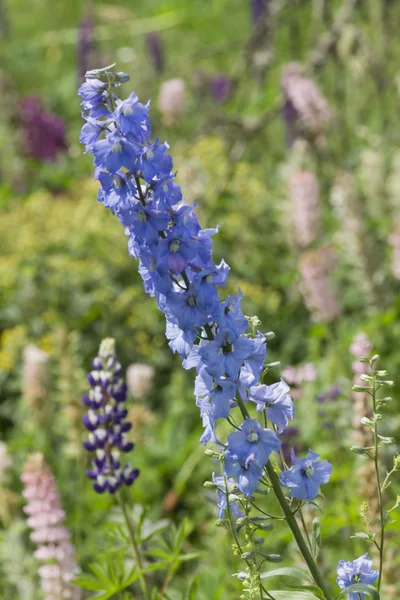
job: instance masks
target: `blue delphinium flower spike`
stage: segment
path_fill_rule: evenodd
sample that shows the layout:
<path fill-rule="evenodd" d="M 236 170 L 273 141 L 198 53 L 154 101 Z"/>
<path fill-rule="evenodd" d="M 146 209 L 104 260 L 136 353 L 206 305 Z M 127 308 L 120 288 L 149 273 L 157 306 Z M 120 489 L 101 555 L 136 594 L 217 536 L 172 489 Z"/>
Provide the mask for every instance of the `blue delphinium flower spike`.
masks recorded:
<path fill-rule="evenodd" d="M 291 489 L 290 494 L 291 497 L 303 500 L 309 502 L 318 495 L 320 485 L 328 482 L 332 469 L 332 465 L 326 460 L 319 461 L 320 456 L 311 450 L 309 450 L 307 457 L 298 460 L 292 450 L 292 458 L 293 464 L 291 468 L 281 473 L 280 480 L 283 485 Z"/>
<path fill-rule="evenodd" d="M 379 570 L 372 570 L 372 560 L 367 553 L 352 561 L 348 561 L 340 560 L 337 569 L 337 583 L 342 590 L 356 583 L 371 584 L 375 582 L 379 575 Z M 349 594 L 349 600 L 364 600 L 365 594 L 357 592 Z"/>
<path fill-rule="evenodd" d="M 123 485 L 131 485 L 139 474 L 138 469 L 134 469 L 129 465 L 122 466 L 120 460 L 120 454 L 130 452 L 135 445 L 127 439 L 126 434 L 132 427 L 131 423 L 126 421 L 127 411 L 124 405 L 126 399 L 127 389 L 121 375 L 122 369 L 116 358 L 114 339 L 106 338 L 100 346 L 99 354 L 94 360 L 88 378 L 91 388 L 88 394 L 83 396 L 83 402 L 88 409 L 87 413 L 83 418 L 83 424 L 89 432 L 88 439 L 82 443 L 85 449 L 95 454 L 92 464 L 92 468 L 87 471 L 88 477 L 93 480 L 93 487 L 97 493 L 109 492 L 114 493 Z"/>

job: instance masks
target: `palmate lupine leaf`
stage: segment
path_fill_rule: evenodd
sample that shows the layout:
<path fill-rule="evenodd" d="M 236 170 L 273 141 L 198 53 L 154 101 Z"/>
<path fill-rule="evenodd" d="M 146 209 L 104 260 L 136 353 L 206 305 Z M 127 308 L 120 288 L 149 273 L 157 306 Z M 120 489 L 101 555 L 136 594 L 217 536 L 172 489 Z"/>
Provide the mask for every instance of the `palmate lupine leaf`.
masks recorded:
<path fill-rule="evenodd" d="M 101 563 L 90 564 L 91 573 L 81 573 L 74 581 L 74 583 L 84 589 L 95 592 L 90 598 L 98 600 L 107 600 L 113 597 L 120 592 L 127 589 L 131 585 L 144 573 L 164 569 L 168 567 L 168 561 L 154 563 L 145 568 L 140 571 L 134 568 L 127 570 L 124 562 L 122 553 L 118 553 L 113 556 L 112 560 L 106 559 Z"/>

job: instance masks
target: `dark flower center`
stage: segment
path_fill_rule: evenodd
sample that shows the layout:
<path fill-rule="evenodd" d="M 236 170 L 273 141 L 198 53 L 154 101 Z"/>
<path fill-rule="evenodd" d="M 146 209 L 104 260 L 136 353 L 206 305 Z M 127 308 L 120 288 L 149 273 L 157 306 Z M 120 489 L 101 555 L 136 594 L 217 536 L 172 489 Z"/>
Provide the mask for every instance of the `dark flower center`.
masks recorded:
<path fill-rule="evenodd" d="M 233 344 L 229 341 L 225 341 L 222 347 L 222 350 L 223 354 L 228 354 L 232 352 L 233 352 L 234 348 Z"/>
<path fill-rule="evenodd" d="M 196 297 L 195 294 L 190 294 L 187 300 L 187 304 L 192 307 L 197 306 L 198 302 Z"/>

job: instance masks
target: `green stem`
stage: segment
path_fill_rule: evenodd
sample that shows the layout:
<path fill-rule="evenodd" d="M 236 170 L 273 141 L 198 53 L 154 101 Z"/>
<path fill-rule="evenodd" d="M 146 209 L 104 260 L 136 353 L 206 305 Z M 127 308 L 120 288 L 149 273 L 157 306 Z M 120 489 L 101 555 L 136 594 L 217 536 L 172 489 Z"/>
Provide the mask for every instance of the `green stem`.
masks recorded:
<path fill-rule="evenodd" d="M 135 558 L 138 566 L 141 572 L 143 569 L 143 565 L 142 560 L 139 548 L 136 539 L 133 525 L 128 513 L 125 503 L 122 497 L 118 491 L 115 496 L 123 514 L 125 522 L 127 526 L 132 547 Z M 149 598 L 146 581 L 144 575 L 141 573 L 139 577 L 139 580 L 143 595 L 146 600 Z"/>
<path fill-rule="evenodd" d="M 311 542 L 307 529 L 303 514 L 301 508 L 299 508 L 299 513 L 303 529 L 310 549 L 312 552 L 312 547 Z"/>
<path fill-rule="evenodd" d="M 268 461 L 265 467 L 278 502 L 283 512 L 297 544 L 302 555 L 317 586 L 321 589 L 325 596 L 326 600 L 333 600 L 327 589 L 323 578 L 306 543 L 296 520 L 281 488 L 279 479 L 273 467 L 272 463 Z M 242 399 L 238 395 L 237 402 L 244 418 L 248 418 L 250 416 Z"/>
<path fill-rule="evenodd" d="M 381 523 L 381 536 L 379 548 L 379 560 L 380 564 L 379 568 L 378 589 L 380 592 L 382 574 L 383 558 L 385 535 L 384 506 L 383 507 L 382 489 L 379 470 L 379 449 L 378 426 L 377 420 L 375 420 L 374 425 L 374 447 L 375 445 L 374 461 L 377 484 L 380 517 Z M 374 415 L 376 414 L 376 376 L 373 370 L 372 395 Z"/>

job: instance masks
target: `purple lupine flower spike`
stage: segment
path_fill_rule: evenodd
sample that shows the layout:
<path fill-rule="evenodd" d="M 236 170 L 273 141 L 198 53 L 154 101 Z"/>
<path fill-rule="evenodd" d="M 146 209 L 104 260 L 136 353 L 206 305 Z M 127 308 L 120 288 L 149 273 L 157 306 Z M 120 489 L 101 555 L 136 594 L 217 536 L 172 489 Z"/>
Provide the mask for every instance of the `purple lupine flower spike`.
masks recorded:
<path fill-rule="evenodd" d="M 163 73 L 165 66 L 165 55 L 163 47 L 160 36 L 157 32 L 151 32 L 147 34 L 146 39 L 147 44 L 148 54 L 153 65 L 155 70 L 159 73 Z"/>
<path fill-rule="evenodd" d="M 129 453 L 135 445 L 128 440 L 126 435 L 133 425 L 126 420 L 127 412 L 125 405 L 127 393 L 127 388 L 124 381 L 121 377 L 122 371 L 121 365 L 117 361 L 115 351 L 115 341 L 111 338 L 107 338 L 100 344 L 99 355 L 93 360 L 92 368 L 87 378 L 91 388 L 88 394 L 83 396 L 83 402 L 89 410 L 82 420 L 85 427 L 89 431 L 88 439 L 82 443 L 85 449 L 95 454 L 92 464 L 92 468 L 87 471 L 88 477 L 93 480 L 93 489 L 100 494 L 106 491 L 114 493 L 123 485 L 130 486 L 139 474 L 138 469 L 134 469 L 129 465 L 121 466 L 120 453 Z"/>

